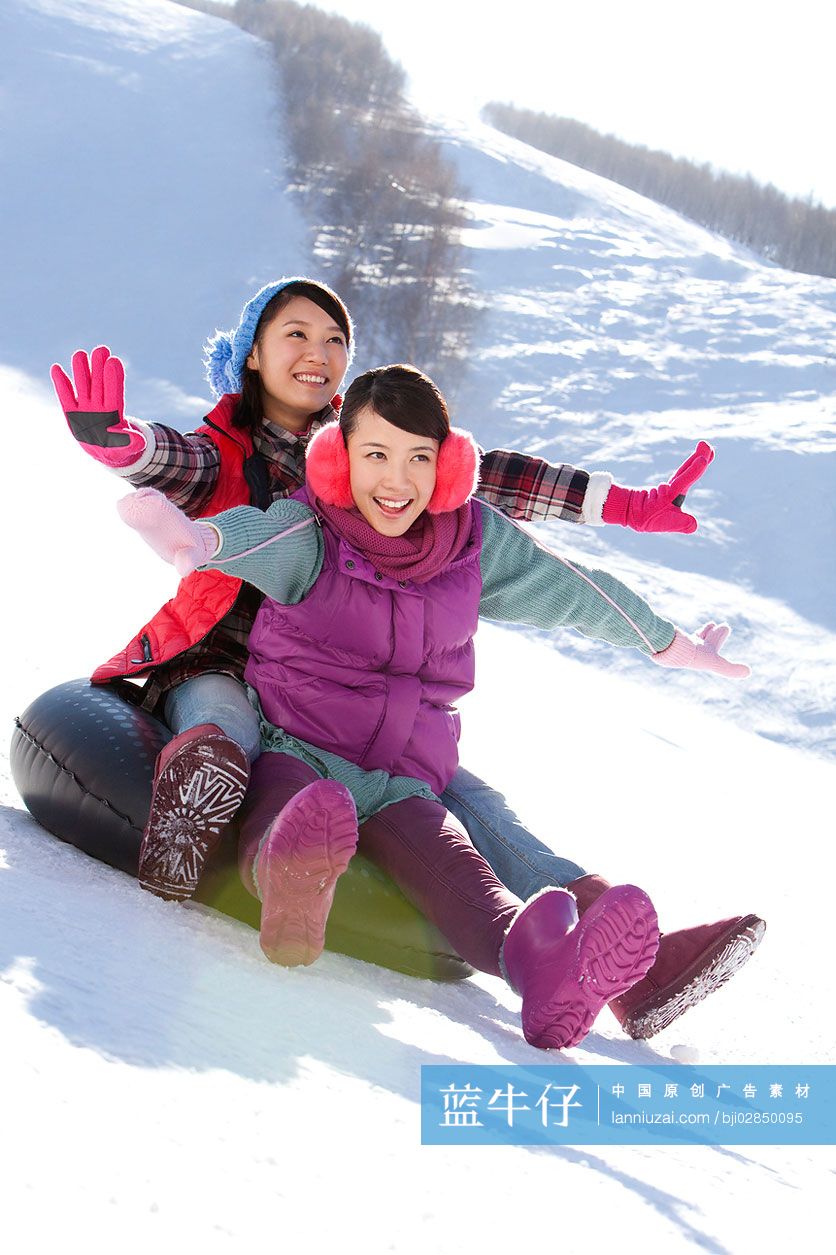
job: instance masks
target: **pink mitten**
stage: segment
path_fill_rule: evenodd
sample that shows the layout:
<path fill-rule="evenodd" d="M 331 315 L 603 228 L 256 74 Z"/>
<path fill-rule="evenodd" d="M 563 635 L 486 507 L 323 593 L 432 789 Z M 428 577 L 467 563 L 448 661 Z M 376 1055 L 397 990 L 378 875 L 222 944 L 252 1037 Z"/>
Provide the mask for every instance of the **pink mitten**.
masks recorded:
<path fill-rule="evenodd" d="M 85 351 L 78 350 L 72 357 L 73 383 L 59 365 L 52 365 L 51 376 L 58 399 L 73 435 L 89 455 L 111 468 L 125 468 L 137 461 L 146 446 L 145 435 L 124 416 L 124 368 L 119 358 L 111 356 L 108 347 L 100 346 L 93 350 L 89 360 Z"/>
<path fill-rule="evenodd" d="M 209 560 L 220 547 L 220 533 L 211 525 L 201 521 L 193 521 L 156 489 L 140 489 L 117 502 L 117 509 L 123 521 L 136 530 L 161 558 L 174 565 L 179 574 L 184 577 Z"/>
<path fill-rule="evenodd" d="M 700 441 L 695 451 L 676 471 L 669 482 L 650 490 L 629 489 L 613 484 L 609 490 L 602 511 L 603 522 L 617 524 L 642 532 L 669 532 L 694 533 L 698 526 L 696 519 L 680 508 L 686 493 L 702 475 L 714 457 L 714 449 L 704 441 Z"/>
<path fill-rule="evenodd" d="M 712 621 L 702 628 L 694 640 L 677 629 L 672 643 L 664 650 L 652 656 L 653 661 L 662 666 L 708 671 L 733 679 L 743 679 L 751 674 L 750 668 L 744 664 L 732 663 L 720 655 L 719 650 L 731 632 L 730 626 L 724 624 L 716 625 Z"/>

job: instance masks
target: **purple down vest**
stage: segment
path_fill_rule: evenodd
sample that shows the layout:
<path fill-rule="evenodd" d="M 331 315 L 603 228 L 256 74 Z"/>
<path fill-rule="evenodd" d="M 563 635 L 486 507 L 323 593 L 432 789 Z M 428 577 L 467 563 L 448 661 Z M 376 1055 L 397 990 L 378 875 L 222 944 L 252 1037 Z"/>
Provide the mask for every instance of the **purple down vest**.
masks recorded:
<path fill-rule="evenodd" d="M 445 570 L 423 585 L 401 582 L 376 572 L 372 564 L 323 523 L 325 551 L 321 573 L 302 603 L 288 607 L 265 597 L 249 638 L 250 657 L 244 677 L 258 692 L 266 718 L 284 731 L 367 769 L 422 779 L 439 795 L 457 770 L 460 721 L 453 703 L 474 686 L 474 637 L 481 593 L 481 514 L 471 501 L 471 535 L 464 550 Z"/>

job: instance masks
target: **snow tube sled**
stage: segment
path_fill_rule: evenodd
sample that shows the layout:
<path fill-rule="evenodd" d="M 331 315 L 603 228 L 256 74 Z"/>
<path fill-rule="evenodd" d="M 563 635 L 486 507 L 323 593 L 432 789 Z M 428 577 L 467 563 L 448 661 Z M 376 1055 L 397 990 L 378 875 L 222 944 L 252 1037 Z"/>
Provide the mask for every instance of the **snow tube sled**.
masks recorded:
<path fill-rule="evenodd" d="M 13 780 L 28 810 L 45 829 L 81 851 L 136 877 L 141 837 L 149 810 L 155 759 L 172 734 L 167 727 L 135 705 L 115 686 L 93 686 L 85 679 L 61 684 L 38 697 L 17 720 L 10 749 Z M 428 922 L 379 868 L 357 853 L 339 881 L 327 927 L 326 947 L 415 976 L 443 980 L 463 979 L 472 972 L 434 925 Z M 233 824 L 203 875 L 194 898 L 258 929 L 260 904 L 246 892 L 239 879 L 236 856 L 237 835 Z"/>

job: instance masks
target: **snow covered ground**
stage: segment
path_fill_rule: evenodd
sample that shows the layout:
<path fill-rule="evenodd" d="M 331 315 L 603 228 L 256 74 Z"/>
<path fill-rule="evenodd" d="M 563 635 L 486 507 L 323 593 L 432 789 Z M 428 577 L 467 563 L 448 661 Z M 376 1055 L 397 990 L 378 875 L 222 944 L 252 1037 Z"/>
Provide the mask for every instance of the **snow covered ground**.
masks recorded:
<path fill-rule="evenodd" d="M 686 628 L 723 613 L 737 626 L 732 652 L 758 669 L 747 686 L 666 673 L 563 633 L 553 642 L 486 624 L 480 631 L 479 687 L 465 705 L 462 761 L 497 785 L 544 838 L 591 869 L 647 887 L 667 928 L 755 909 L 770 922 L 763 949 L 729 986 L 650 1043 L 629 1042 L 606 1013 L 580 1047 L 548 1060 L 570 1072 L 575 1063 L 669 1062 L 674 1044 L 696 1046 L 703 1063 L 834 1063 L 828 889 L 836 871 L 832 840 L 834 643 L 833 560 L 834 283 L 774 270 L 627 192 L 487 131 L 450 136 L 479 213 L 468 240 L 478 280 L 490 301 L 474 371 L 462 381 L 459 416 L 485 441 L 513 442 L 646 483 L 672 469 L 700 435 L 716 441 L 719 456 L 693 500 L 704 525 L 696 538 L 638 538 L 553 525 L 546 532 L 560 550 L 613 567 Z M 421 1148 L 418 1103 L 421 1063 L 543 1062 L 518 1032 L 518 1000 L 493 978 L 432 985 L 329 953 L 306 972 L 270 968 L 251 929 L 195 905 L 166 904 L 139 892 L 134 882 L 46 836 L 20 807 L 2 743 L 0 769 L 0 1066 L 4 1090 L 0 1169 L 4 1247 L 37 1251 L 74 1236 L 88 1250 L 240 1250 L 247 1241 L 355 1251 L 497 1251 L 530 1239 L 568 1253 L 609 1247 L 747 1255 L 791 1230 L 794 1242 L 819 1250 L 832 1212 L 833 1148 Z M 0 102 L 10 138 L 0 154 L 3 217 L 0 373 L 7 450 L 0 471 L 9 591 L 0 699 L 6 724 L 45 687 L 90 671 L 171 591 L 171 574 L 120 525 L 113 504 L 125 490 L 75 449 L 46 380 L 50 362 L 104 339 L 127 359 L 130 406 L 145 417 L 197 418 L 206 410 L 198 347 L 260 281 L 306 268 L 305 230 L 282 189 L 270 70 L 257 44 L 230 27 L 157 0 L 20 1 L 0 10 Z"/>
<path fill-rule="evenodd" d="M 545 537 L 569 555 L 621 569 L 654 600 L 664 599 L 680 622 L 695 628 L 710 614 L 727 616 L 755 671 L 744 692 L 707 698 L 716 711 L 763 735 L 832 755 L 836 752 L 836 383 L 836 281 L 781 270 L 643 197 L 484 127 L 453 127 L 436 124 L 469 192 L 472 226 L 465 232 L 469 265 L 487 304 L 473 363 L 455 396 L 460 421 L 476 429 L 483 444 L 526 448 L 552 460 L 611 470 L 620 483 L 652 485 L 667 477 L 702 437 L 716 445 L 717 459 L 688 499 L 702 524 L 696 537 L 641 536 L 618 529 L 544 528 Z M 559 650 L 638 676 L 634 658 L 608 656 L 581 640 L 559 640 Z M 649 683 L 686 693 L 679 678 L 653 676 Z"/>
<path fill-rule="evenodd" d="M 12 0 L 0 7 L 3 139 L 0 162 L 3 226 L 3 282 L 0 288 L 1 360 L 42 379 L 44 361 L 65 360 L 76 348 L 106 334 L 125 356 L 135 410 L 191 421 L 206 395 L 199 346 L 220 320 L 224 326 L 264 275 L 303 261 L 306 230 L 283 192 L 283 155 L 276 126 L 271 64 L 263 46 L 228 23 L 211 20 L 163 0 Z"/>

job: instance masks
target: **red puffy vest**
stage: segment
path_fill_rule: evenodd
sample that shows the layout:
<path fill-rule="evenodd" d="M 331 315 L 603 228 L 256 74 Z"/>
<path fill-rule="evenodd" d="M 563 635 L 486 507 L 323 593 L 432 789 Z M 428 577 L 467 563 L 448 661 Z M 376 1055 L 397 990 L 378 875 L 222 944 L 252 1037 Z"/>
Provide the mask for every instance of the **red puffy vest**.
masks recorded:
<path fill-rule="evenodd" d="M 215 571 L 196 571 L 181 581 L 176 593 L 116 656 L 97 668 L 91 677 L 92 683 L 103 684 L 120 677 L 142 675 L 190 648 L 204 638 L 232 608 L 242 583 L 240 579 Z M 202 426 L 196 430 L 214 442 L 220 452 L 220 469 L 213 494 L 202 511 L 200 516 L 211 516 L 234 506 L 251 504 L 251 493 L 244 475 L 244 461 L 254 451 L 249 434 L 232 426 L 232 419 L 238 399 L 238 394 L 225 394 L 206 418 L 215 426 Z"/>

